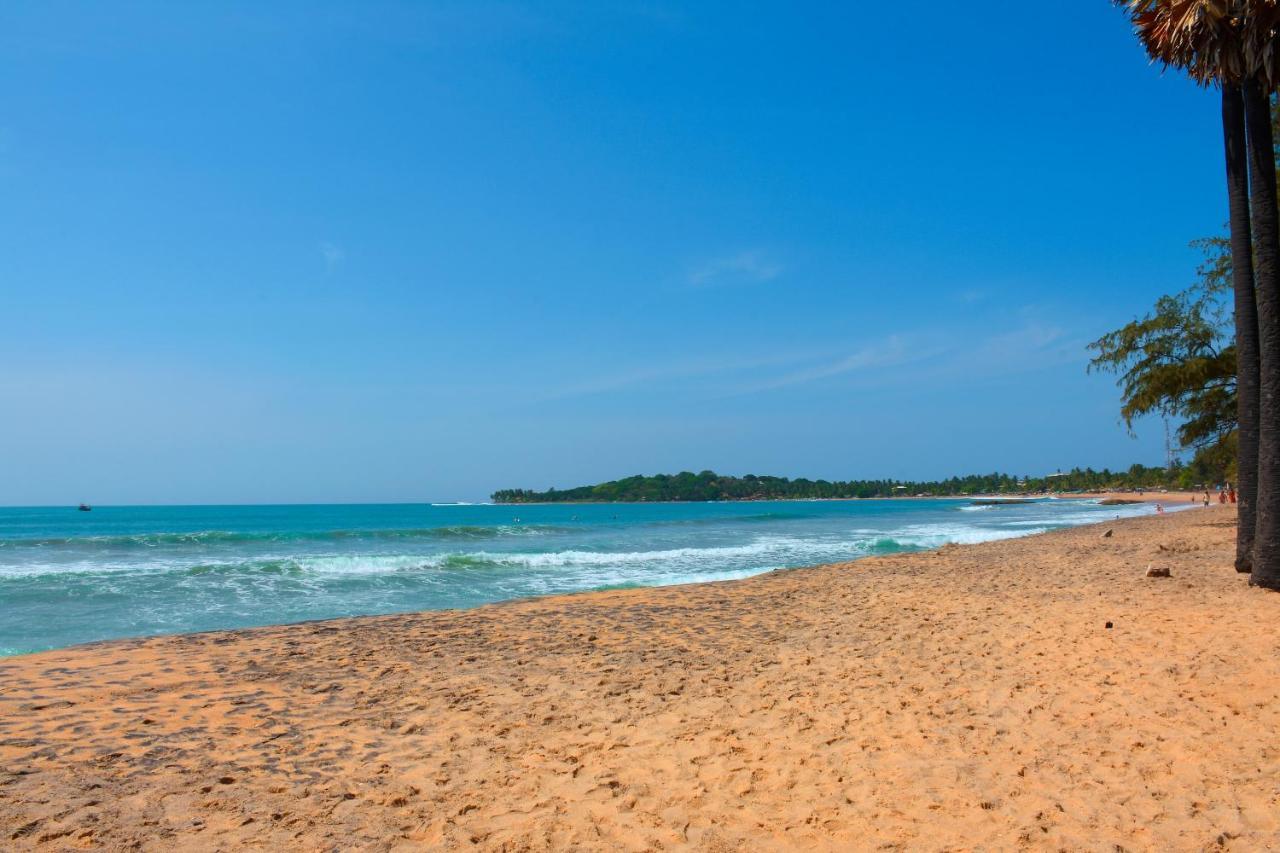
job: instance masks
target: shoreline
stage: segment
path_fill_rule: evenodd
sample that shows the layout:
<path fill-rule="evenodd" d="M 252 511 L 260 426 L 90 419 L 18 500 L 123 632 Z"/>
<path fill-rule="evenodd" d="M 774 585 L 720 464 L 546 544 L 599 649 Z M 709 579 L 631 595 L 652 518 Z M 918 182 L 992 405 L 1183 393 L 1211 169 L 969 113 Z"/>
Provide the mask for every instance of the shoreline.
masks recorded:
<path fill-rule="evenodd" d="M 1148 503 L 1171 501 L 1191 503 L 1199 500 L 1203 493 L 1180 491 L 1156 492 L 1105 492 L 1068 493 L 989 493 L 958 495 L 902 495 L 890 496 L 830 498 L 751 498 L 711 501 L 563 501 L 491 502 L 484 505 L 501 507 L 573 505 L 578 506 L 697 504 L 742 504 L 776 502 L 799 503 L 902 501 L 907 500 L 944 500 L 948 501 L 965 500 L 1002 499 L 1065 500 L 1123 499 L 1138 503 Z M 1216 504 L 1216 493 L 1211 496 L 1211 503 Z"/>
<path fill-rule="evenodd" d="M 1202 847 L 1257 848 L 1278 839 L 1280 752 L 1259 745 L 1257 735 L 1280 725 L 1279 597 L 1251 588 L 1230 569 L 1234 513 L 1214 505 L 1212 512 L 1145 516 L 1009 539 L 691 585 L 588 592 L 483 605 L 476 609 L 348 618 L 251 629 L 109 641 L 0 659 L 0 823 L 11 846 L 181 846 L 199 850 L 240 846 L 611 848 L 780 846 L 919 845 Z M 1142 578 L 1152 561 L 1173 568 L 1172 580 Z"/>
<path fill-rule="evenodd" d="M 776 571 L 801 571 L 833 564 L 827 560 L 807 564 L 775 567 L 763 566 L 732 571 L 735 577 L 629 584 L 603 584 L 588 588 L 558 592 L 518 595 L 463 606 L 443 607 L 412 607 L 404 609 L 376 610 L 342 616 L 327 616 L 299 619 L 295 621 L 270 621 L 233 627 L 204 627 L 194 630 L 169 630 L 85 640 L 68 644 L 28 650 L 0 649 L 0 661 L 53 651 L 70 650 L 118 642 L 128 642 L 170 637 L 195 636 L 226 632 L 234 633 L 382 616 L 403 616 L 421 613 L 467 613 L 485 607 L 519 602 L 629 589 L 659 589 L 667 587 L 742 580 Z M 961 499 L 938 496 L 918 498 L 821 499 L 786 501 L 768 501 L 772 503 L 927 500 L 947 501 L 964 500 L 982 501 L 985 497 L 974 495 Z M 1092 493 L 1070 499 L 1086 501 L 1120 497 L 1127 493 Z M 841 565 L 857 563 L 884 554 L 868 553 L 838 561 Z M 892 553 L 907 554 L 931 549 L 908 545 Z M 1124 499 L 1120 503 L 1131 505 L 1155 502 L 1153 498 Z M 1022 538 L 1036 533 L 1021 532 L 1013 536 L 998 536 L 986 541 L 1000 541 L 1006 538 Z M 683 502 L 669 501 L 664 504 L 709 503 L 721 502 Z M 1182 509 L 1185 505 L 1170 502 L 1171 507 Z M 732 501 L 727 503 L 758 503 L 754 501 Z M 1010 505 L 1021 505 L 1018 500 L 1009 500 Z"/>

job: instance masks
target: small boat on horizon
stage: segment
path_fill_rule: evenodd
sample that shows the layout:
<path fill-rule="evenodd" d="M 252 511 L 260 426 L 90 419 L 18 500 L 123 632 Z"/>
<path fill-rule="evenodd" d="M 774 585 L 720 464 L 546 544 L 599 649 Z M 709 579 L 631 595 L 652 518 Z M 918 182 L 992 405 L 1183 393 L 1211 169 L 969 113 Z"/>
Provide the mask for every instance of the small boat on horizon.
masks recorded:
<path fill-rule="evenodd" d="M 84 503 L 80 503 L 77 509 L 81 512 L 88 512 L 92 510 L 92 507 Z"/>

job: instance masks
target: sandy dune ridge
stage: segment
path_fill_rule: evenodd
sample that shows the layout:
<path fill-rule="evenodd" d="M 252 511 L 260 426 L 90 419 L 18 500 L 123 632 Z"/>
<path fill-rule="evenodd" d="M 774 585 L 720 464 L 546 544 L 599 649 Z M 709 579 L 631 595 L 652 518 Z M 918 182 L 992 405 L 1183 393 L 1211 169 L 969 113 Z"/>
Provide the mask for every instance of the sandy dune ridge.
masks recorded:
<path fill-rule="evenodd" d="M 1008 541 L 770 574 L 736 582 L 555 597 L 481 608 L 102 644 L 0 660 L 0 848 L 290 849 L 924 849 L 1253 850 L 1280 847 L 1280 596 L 1253 590 L 1231 570 L 1234 511 L 1216 508 L 1115 522 L 1109 539 L 1095 526 Z M 1142 577 L 1151 562 L 1171 568 L 1171 580 Z"/>

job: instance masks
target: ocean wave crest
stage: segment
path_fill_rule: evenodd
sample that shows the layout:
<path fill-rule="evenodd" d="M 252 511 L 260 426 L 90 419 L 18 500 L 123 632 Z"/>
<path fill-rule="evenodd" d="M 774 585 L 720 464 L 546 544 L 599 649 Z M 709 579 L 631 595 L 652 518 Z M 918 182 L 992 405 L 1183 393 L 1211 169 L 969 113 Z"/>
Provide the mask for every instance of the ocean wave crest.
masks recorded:
<path fill-rule="evenodd" d="M 338 530 L 250 532 L 211 530 L 201 531 L 148 533 L 54 538 L 0 539 L 0 547 L 15 548 L 75 548 L 97 550 L 150 549 L 171 546 L 214 546 L 222 544 L 317 542 L 340 540 L 424 540 L 481 539 L 541 536 L 572 532 L 574 528 L 556 525 L 524 524 L 489 525 L 459 525 L 425 528 L 351 529 Z"/>

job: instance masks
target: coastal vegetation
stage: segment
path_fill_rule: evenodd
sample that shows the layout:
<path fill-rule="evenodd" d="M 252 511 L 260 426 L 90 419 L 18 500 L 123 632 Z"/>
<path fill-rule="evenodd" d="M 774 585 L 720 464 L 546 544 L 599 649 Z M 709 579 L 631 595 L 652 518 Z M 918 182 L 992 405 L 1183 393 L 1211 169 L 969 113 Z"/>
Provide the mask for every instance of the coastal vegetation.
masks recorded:
<path fill-rule="evenodd" d="M 1239 506 L 1235 567 L 1261 588 L 1280 589 L 1280 209 L 1276 202 L 1275 131 L 1271 98 L 1280 79 L 1280 55 L 1275 48 L 1280 36 L 1280 7 L 1272 0 L 1116 0 L 1128 13 L 1136 36 L 1154 61 L 1182 71 L 1199 84 L 1219 89 L 1228 205 L 1230 274 L 1234 308 L 1235 412 L 1234 440 Z M 1217 406 L 1225 402 L 1226 385 L 1219 382 Z M 1187 411 L 1193 422 L 1204 413 Z M 1225 359 L 1216 359 L 1219 371 Z"/>
<path fill-rule="evenodd" d="M 1235 287 L 1230 239 L 1222 235 L 1194 240 L 1191 245 L 1204 253 L 1194 283 L 1180 292 L 1160 297 L 1147 314 L 1101 336 L 1088 347 L 1095 352 L 1088 371 L 1119 373 L 1122 419 L 1132 432 L 1136 419 L 1153 414 L 1177 423 L 1176 435 L 1180 449 L 1194 453 L 1192 465 L 1206 479 L 1239 483 L 1238 446 L 1239 409 L 1234 298 L 1240 289 Z M 1280 129 L 1280 104 L 1271 108 L 1272 127 Z M 1274 165 L 1280 176 L 1280 151 Z M 1256 435 L 1248 443 L 1256 450 Z"/>
<path fill-rule="evenodd" d="M 1001 474 L 970 475 L 935 481 L 871 480 L 830 481 L 753 475 L 727 476 L 706 470 L 699 473 L 683 472 L 673 475 L 636 476 L 563 490 L 503 489 L 491 494 L 495 503 L 720 501 L 879 498 L 901 496 L 960 496 L 982 494 L 1017 494 L 1084 491 L 1134 490 L 1187 487 L 1203 483 L 1195 478 L 1204 472 L 1193 467 L 1155 468 L 1137 464 L 1122 472 L 1088 468 L 1038 477 Z"/>
<path fill-rule="evenodd" d="M 1196 82 L 1220 91 L 1230 238 L 1229 249 L 1234 308 L 1237 424 L 1235 435 L 1239 505 L 1236 569 L 1250 574 L 1251 584 L 1280 590 L 1280 226 L 1271 97 L 1280 82 L 1280 7 L 1272 0 L 1117 0 L 1127 11 L 1138 39 L 1154 61 L 1183 71 Z"/>
<path fill-rule="evenodd" d="M 1089 346 L 1095 353 L 1088 370 L 1118 373 L 1122 394 L 1120 415 L 1131 431 L 1136 419 L 1153 414 L 1179 422 L 1176 433 L 1181 448 L 1195 452 L 1193 464 L 1210 473 L 1211 479 L 1237 482 L 1236 449 L 1238 420 L 1237 363 L 1231 296 L 1231 264 L 1227 242 L 1223 237 L 1195 241 L 1206 254 L 1195 283 L 1177 294 L 1161 296 L 1148 314 L 1100 337 Z"/>

